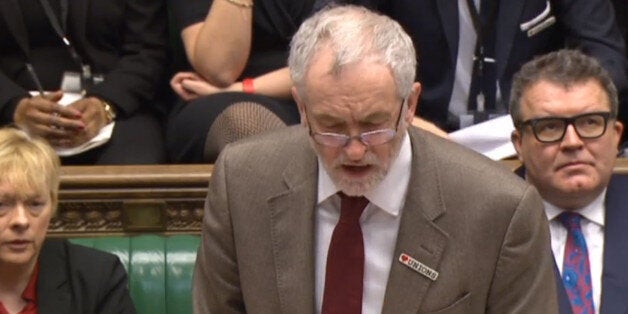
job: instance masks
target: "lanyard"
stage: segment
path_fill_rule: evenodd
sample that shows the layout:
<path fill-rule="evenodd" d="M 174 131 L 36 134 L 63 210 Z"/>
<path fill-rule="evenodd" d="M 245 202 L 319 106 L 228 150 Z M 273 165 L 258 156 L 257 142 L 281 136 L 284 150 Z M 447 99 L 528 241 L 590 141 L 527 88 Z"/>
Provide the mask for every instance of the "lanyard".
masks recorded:
<path fill-rule="evenodd" d="M 493 4 L 486 8 L 480 7 L 481 10 L 489 9 L 489 12 L 482 12 L 487 19 L 482 24 L 482 18 L 480 13 L 473 0 L 467 0 L 473 26 L 476 32 L 477 38 L 477 42 L 475 50 L 475 57 L 479 64 L 478 64 L 480 71 L 482 70 L 485 62 L 489 62 L 494 63 L 495 61 L 492 51 L 487 52 L 486 41 L 487 40 L 494 40 L 494 29 L 496 22 L 497 13 L 499 5 L 497 0 L 480 1 L 486 4 Z M 490 54 L 487 58 L 487 53 Z"/>
<path fill-rule="evenodd" d="M 60 20 L 55 16 L 54 12 L 48 0 L 40 0 L 40 4 L 41 4 L 47 17 L 55 30 L 60 37 L 65 37 L 65 31 L 67 28 L 68 2 L 67 0 L 59 0 L 61 16 Z M 61 21 L 61 25 L 59 24 L 59 20 Z"/>
<path fill-rule="evenodd" d="M 61 14 L 61 24 L 59 23 L 59 19 L 56 17 L 48 0 L 39 0 L 43 8 L 48 19 L 56 32 L 66 47 L 72 58 L 81 68 L 82 72 L 81 80 L 91 80 L 91 75 L 92 77 L 90 66 L 84 63 L 69 39 L 65 31 L 67 28 L 68 0 L 60 0 Z"/>

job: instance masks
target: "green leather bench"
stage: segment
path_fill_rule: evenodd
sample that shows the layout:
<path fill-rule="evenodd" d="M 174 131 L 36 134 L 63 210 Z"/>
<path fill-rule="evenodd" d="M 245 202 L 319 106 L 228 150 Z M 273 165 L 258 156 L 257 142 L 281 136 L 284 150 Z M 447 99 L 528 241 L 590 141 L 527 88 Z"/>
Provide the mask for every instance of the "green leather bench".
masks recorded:
<path fill-rule="evenodd" d="M 191 284 L 196 255 L 200 240 L 199 236 L 187 235 L 161 236 L 157 235 L 126 236 L 104 236 L 88 238 L 70 238 L 70 242 L 117 254 L 128 272 L 130 293 L 138 312 L 142 314 L 181 314 L 192 313 Z"/>

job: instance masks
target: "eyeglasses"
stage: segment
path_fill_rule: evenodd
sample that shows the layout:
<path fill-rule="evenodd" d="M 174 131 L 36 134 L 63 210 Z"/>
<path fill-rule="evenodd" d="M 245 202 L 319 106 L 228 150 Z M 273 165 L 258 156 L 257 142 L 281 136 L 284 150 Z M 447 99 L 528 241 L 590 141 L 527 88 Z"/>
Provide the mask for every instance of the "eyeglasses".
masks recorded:
<path fill-rule="evenodd" d="M 593 112 L 570 117 L 546 117 L 527 120 L 519 124 L 518 128 L 522 128 L 528 125 L 530 125 L 535 137 L 539 142 L 546 143 L 552 143 L 561 141 L 564 137 L 568 126 L 573 125 L 576 132 L 581 139 L 593 139 L 601 137 L 605 133 L 608 122 L 611 116 L 611 112 Z"/>
<path fill-rule="evenodd" d="M 345 147 L 353 139 L 357 139 L 367 146 L 374 146 L 386 143 L 392 140 L 397 132 L 401 121 L 400 117 L 403 111 L 403 104 L 406 99 L 402 99 L 400 111 L 397 120 L 395 129 L 387 128 L 362 133 L 355 136 L 351 136 L 344 134 L 325 132 L 316 132 L 312 130 L 311 125 L 308 119 L 308 125 L 310 125 L 309 132 L 310 136 L 314 139 L 315 142 L 321 145 L 331 147 Z"/>

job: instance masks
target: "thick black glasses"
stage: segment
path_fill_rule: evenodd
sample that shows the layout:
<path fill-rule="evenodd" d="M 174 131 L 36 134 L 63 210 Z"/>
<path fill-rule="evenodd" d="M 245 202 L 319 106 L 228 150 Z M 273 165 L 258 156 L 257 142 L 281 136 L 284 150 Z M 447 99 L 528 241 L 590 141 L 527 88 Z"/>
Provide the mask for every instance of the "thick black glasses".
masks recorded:
<path fill-rule="evenodd" d="M 364 145 L 369 146 L 381 145 L 390 141 L 393 139 L 399 127 L 403 110 L 403 104 L 405 100 L 402 100 L 399 114 L 395 125 L 395 129 L 387 128 L 362 133 L 355 136 L 351 136 L 344 134 L 325 132 L 316 132 L 312 130 L 311 123 L 308 122 L 310 135 L 314 140 L 317 143 L 324 146 L 333 147 L 345 147 L 353 139 L 359 139 Z"/>
<path fill-rule="evenodd" d="M 538 141 L 544 143 L 552 143 L 560 141 L 564 138 L 568 125 L 573 125 L 576 132 L 581 139 L 593 139 L 601 137 L 605 133 L 608 122 L 611 116 L 611 112 L 593 112 L 570 117 L 546 117 L 527 120 L 519 124 L 519 128 L 529 125 Z"/>

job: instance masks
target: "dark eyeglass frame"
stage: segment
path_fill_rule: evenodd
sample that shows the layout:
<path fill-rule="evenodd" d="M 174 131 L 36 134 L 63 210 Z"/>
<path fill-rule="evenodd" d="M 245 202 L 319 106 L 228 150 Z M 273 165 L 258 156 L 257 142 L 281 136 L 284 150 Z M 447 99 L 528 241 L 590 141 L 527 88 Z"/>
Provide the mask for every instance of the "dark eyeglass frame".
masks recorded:
<path fill-rule="evenodd" d="M 526 126 L 530 126 L 533 134 L 538 141 L 542 143 L 554 143 L 562 141 L 566 133 L 566 131 L 569 125 L 573 126 L 576 132 L 581 139 L 595 139 L 604 135 L 608 127 L 608 121 L 616 117 L 610 113 L 612 112 L 599 111 L 601 112 L 591 112 L 569 117 L 546 117 L 529 119 L 518 124 L 517 128 L 521 130 Z M 577 120 L 592 116 L 598 116 L 603 118 L 604 125 L 599 135 L 590 136 L 582 135 L 580 130 L 578 128 Z M 540 138 L 537 129 L 537 125 L 542 122 L 548 121 L 553 120 L 561 121 L 564 126 L 561 135 L 555 139 L 549 140 L 544 140 Z"/>
<path fill-rule="evenodd" d="M 306 118 L 308 122 L 309 134 L 316 143 L 328 147 L 333 147 L 337 148 L 341 147 L 345 147 L 354 139 L 358 140 L 367 147 L 381 145 L 390 142 L 394 137 L 396 135 L 400 125 L 403 108 L 406 99 L 402 99 L 400 109 L 394 129 L 388 128 L 380 129 L 361 133 L 355 136 L 351 136 L 344 134 L 329 132 L 317 132 L 312 130 L 312 123 L 311 125 L 306 109 Z M 382 142 L 372 143 L 369 139 L 376 135 L 387 135 L 385 140 Z M 337 144 L 331 144 L 331 141 L 337 141 Z M 325 141 L 324 138 L 330 139 L 330 141 Z"/>

